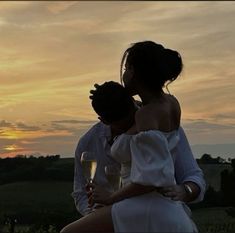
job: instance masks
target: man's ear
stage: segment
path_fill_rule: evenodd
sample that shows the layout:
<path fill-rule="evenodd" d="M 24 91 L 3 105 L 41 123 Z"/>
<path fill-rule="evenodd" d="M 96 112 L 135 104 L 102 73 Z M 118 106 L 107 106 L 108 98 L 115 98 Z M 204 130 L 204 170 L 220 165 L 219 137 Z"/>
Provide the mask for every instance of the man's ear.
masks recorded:
<path fill-rule="evenodd" d="M 106 120 L 99 116 L 98 119 L 103 123 L 107 125 L 110 125 L 109 122 L 106 121 Z"/>

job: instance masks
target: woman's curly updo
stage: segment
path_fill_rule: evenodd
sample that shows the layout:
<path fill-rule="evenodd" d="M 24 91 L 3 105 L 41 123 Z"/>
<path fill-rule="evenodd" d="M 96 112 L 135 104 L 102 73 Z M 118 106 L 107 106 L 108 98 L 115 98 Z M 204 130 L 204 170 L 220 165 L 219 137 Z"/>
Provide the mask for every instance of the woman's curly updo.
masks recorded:
<path fill-rule="evenodd" d="M 125 60 L 128 66 L 133 68 L 134 73 L 134 77 L 142 84 L 147 87 L 151 89 L 162 89 L 166 82 L 170 83 L 176 79 L 182 71 L 183 65 L 182 60 L 180 55 L 177 51 L 165 48 L 160 44 L 158 44 L 152 41 L 144 41 L 135 43 L 130 47 L 126 50 L 123 56 L 121 64 L 121 71 Z"/>

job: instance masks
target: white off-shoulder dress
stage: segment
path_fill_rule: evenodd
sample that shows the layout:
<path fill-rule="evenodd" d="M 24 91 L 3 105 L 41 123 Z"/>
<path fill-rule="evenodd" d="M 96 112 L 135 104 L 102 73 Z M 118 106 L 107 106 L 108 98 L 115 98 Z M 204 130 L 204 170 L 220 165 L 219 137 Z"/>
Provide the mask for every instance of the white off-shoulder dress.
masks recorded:
<path fill-rule="evenodd" d="M 134 135 L 122 134 L 116 139 L 111 149 L 112 157 L 120 163 L 121 163 L 121 174 L 123 185 L 126 185 L 131 182 L 138 184 L 154 186 L 159 187 L 168 186 L 176 184 L 174 173 L 174 159 L 173 152 L 179 140 L 179 135 L 177 130 L 165 133 L 158 130 L 147 130 Z M 191 218 L 189 217 L 180 201 L 174 201 L 166 197 L 155 191 L 145 194 L 129 198 L 113 204 L 112 209 L 112 218 L 115 232 L 197 232 L 197 229 Z"/>

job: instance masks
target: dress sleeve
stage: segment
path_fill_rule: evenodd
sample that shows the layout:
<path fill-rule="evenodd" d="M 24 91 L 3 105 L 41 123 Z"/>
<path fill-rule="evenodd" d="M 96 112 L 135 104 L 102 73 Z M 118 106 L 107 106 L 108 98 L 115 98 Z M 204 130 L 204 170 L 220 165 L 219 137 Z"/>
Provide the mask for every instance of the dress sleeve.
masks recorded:
<path fill-rule="evenodd" d="M 176 184 L 174 174 L 174 164 L 169 148 L 168 142 L 166 138 L 163 133 L 156 131 L 145 131 L 133 136 L 130 142 L 131 154 L 132 158 L 131 167 L 131 174 L 130 176 L 131 182 L 143 185 L 155 186 L 158 187 L 172 185 Z"/>

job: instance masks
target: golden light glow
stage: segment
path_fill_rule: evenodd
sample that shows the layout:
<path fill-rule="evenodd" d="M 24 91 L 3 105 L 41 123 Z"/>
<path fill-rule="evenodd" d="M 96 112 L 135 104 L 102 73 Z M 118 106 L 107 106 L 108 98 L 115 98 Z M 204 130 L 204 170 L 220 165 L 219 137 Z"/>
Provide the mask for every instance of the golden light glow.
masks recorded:
<path fill-rule="evenodd" d="M 0 136 L 0 140 L 1 138 L 4 139 L 22 139 L 24 135 L 21 131 L 11 130 L 13 129 L 9 129 L 7 130 L 3 130 L 5 131 L 1 132 Z"/>
<path fill-rule="evenodd" d="M 28 139 L 39 138 L 47 136 L 67 136 L 72 134 L 66 130 L 55 131 L 53 132 L 48 132 L 43 130 L 37 131 L 31 131 L 27 132 L 18 130 L 8 130 L 0 133 L 0 139 L 19 139 L 17 140 Z"/>
<path fill-rule="evenodd" d="M 4 147 L 4 150 L 9 151 L 14 151 L 18 149 L 20 149 L 15 145 L 11 145 Z"/>

